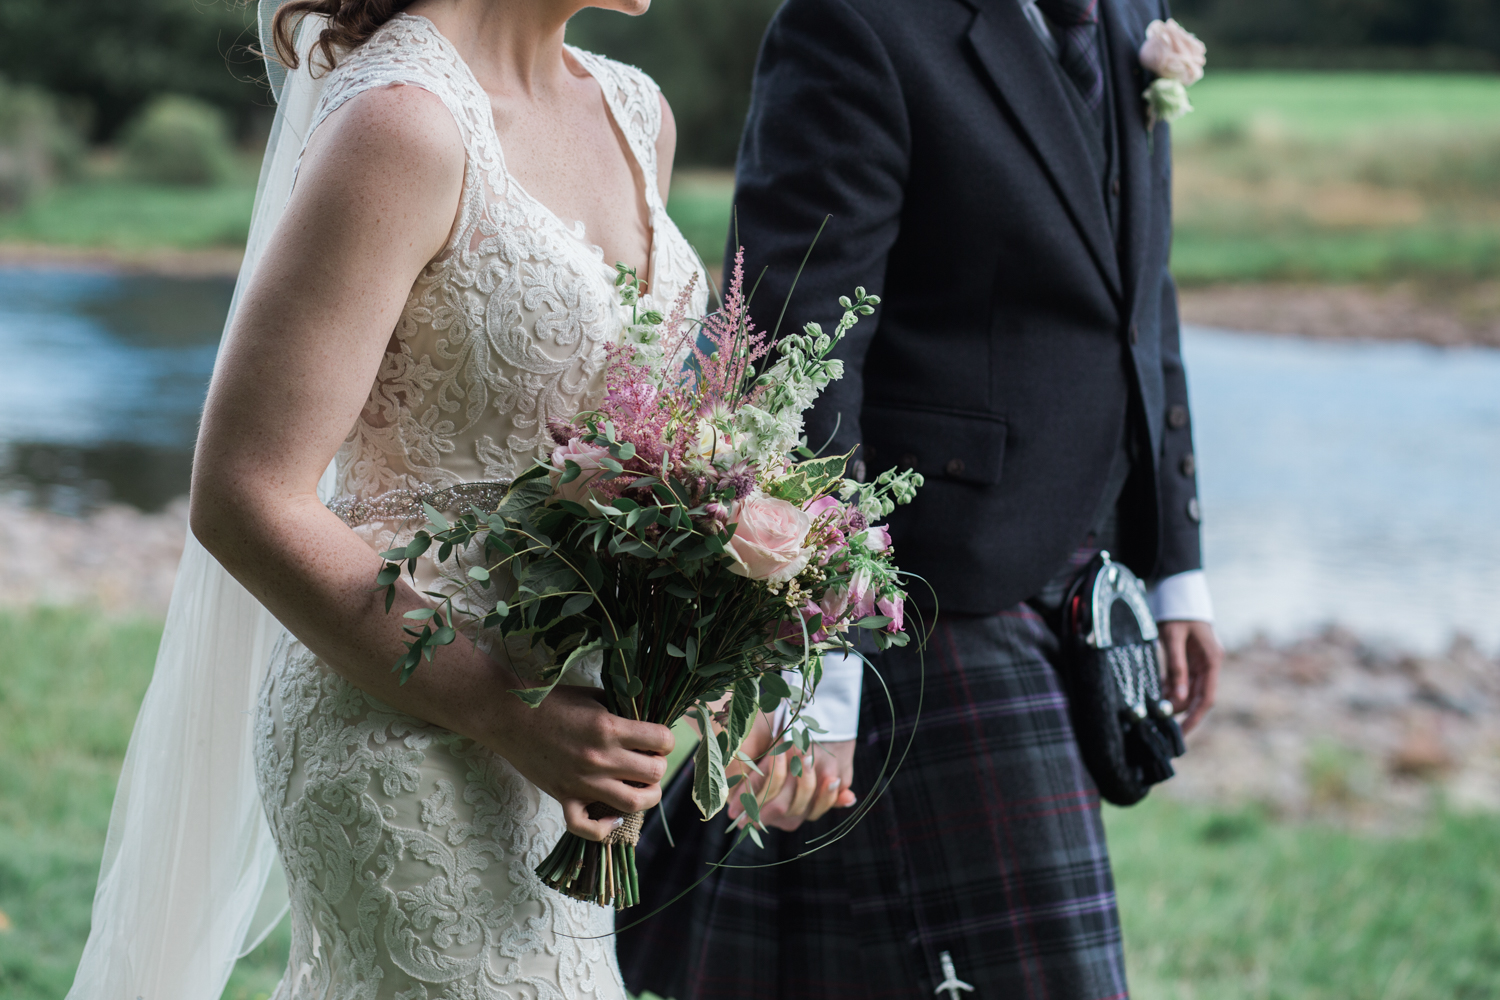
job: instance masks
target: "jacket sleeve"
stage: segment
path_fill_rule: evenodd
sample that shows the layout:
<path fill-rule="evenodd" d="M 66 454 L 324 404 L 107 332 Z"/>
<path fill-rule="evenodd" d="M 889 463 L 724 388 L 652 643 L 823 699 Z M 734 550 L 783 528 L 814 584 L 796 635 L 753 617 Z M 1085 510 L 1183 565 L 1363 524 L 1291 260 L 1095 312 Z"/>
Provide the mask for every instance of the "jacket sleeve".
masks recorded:
<path fill-rule="evenodd" d="M 1200 533 L 1201 512 L 1197 496 L 1196 468 L 1186 374 L 1181 354 L 1177 291 L 1170 274 L 1163 276 L 1161 312 L 1161 351 L 1165 405 L 1161 452 L 1157 471 L 1161 527 L 1161 553 L 1156 575 L 1158 579 L 1202 568 Z"/>
<path fill-rule="evenodd" d="M 732 263 L 737 243 L 745 247 L 747 289 L 760 281 L 750 309 L 760 329 L 773 331 L 784 314 L 782 334 L 815 320 L 829 330 L 842 312 L 837 299 L 861 286 L 878 295 L 884 290 L 888 255 L 899 231 L 910 139 L 906 110 L 893 64 L 875 30 L 844 0 L 787 0 L 770 25 L 760 53 L 736 176 L 736 228 L 731 229 L 726 260 Z M 809 446 L 830 455 L 849 451 L 861 442 L 859 420 L 863 394 L 863 363 L 879 325 L 880 311 L 862 321 L 834 352 L 844 362 L 844 376 L 829 387 L 805 420 Z M 817 241 L 799 278 L 798 270 L 816 235 Z M 863 465 L 857 452 L 852 470 L 857 476 Z"/>

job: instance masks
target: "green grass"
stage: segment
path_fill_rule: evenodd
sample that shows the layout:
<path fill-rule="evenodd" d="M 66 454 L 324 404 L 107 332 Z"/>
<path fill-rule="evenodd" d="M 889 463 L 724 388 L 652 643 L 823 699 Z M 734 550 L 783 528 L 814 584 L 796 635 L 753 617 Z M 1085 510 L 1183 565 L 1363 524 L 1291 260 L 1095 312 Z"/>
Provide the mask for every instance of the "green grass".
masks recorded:
<path fill-rule="evenodd" d="M 1439 819 L 1414 837 L 1373 837 L 1313 826 L 1279 824 L 1252 810 L 1228 813 L 1178 805 L 1156 796 L 1138 808 L 1107 812 L 1134 996 L 1139 1000 L 1467 1000 L 1500 996 L 1500 826 L 1491 819 Z M 8 1000 L 61 1000 L 88 930 L 90 903 L 117 771 L 153 661 L 160 625 L 138 621 L 99 622 L 77 611 L 44 611 L 0 617 L 0 907 L 14 926 L 0 937 L 0 996 Z M 224 1000 L 265 1000 L 284 970 L 289 936 L 284 922 L 263 946 L 238 964 Z"/>
<path fill-rule="evenodd" d="M 1475 128 L 1493 130 L 1500 122 L 1500 75 L 1329 72 L 1215 71 L 1210 60 L 1207 74 L 1189 93 L 1196 112 L 1180 120 L 1173 130 L 1178 141 L 1191 142 L 1223 129 L 1252 123 L 1309 138 L 1347 139 L 1394 130 L 1405 132 L 1451 132 Z"/>
<path fill-rule="evenodd" d="M 34 200 L 18 213 L 0 216 L 0 241 L 105 249 L 126 253 L 163 248 L 191 250 L 213 247 L 242 247 L 247 237 L 255 190 L 253 184 L 205 188 L 167 187 L 121 181 L 95 181 L 56 189 Z"/>
<path fill-rule="evenodd" d="M 1152 800 L 1132 810 L 1110 810 L 1107 817 L 1134 996 L 1139 1000 L 1476 1000 L 1500 996 L 1500 831 L 1493 817 L 1443 819 L 1419 836 L 1385 838 L 1360 836 L 1333 829 L 1272 824 L 1255 812 L 1219 813 Z"/>

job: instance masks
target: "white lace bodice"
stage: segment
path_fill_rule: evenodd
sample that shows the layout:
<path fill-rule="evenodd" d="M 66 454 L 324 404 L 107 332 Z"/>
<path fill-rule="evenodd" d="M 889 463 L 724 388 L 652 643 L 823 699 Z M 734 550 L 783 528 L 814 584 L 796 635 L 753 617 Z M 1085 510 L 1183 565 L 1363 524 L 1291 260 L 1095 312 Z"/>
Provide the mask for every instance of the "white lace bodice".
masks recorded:
<path fill-rule="evenodd" d="M 448 40 L 426 19 L 401 13 L 332 71 L 314 126 L 350 99 L 374 87 L 416 85 L 440 97 L 458 124 L 468 155 L 460 209 L 450 242 L 415 282 L 362 414 L 337 457 L 338 494 L 367 498 L 387 491 L 510 479 L 552 448 L 547 420 L 568 419 L 591 406 L 602 391 L 604 345 L 619 340 L 626 319 L 613 284 L 616 273 L 601 249 L 588 243 L 582 223 L 568 225 L 524 190 L 507 171 L 488 97 Z M 658 89 L 645 73 L 571 47 L 570 52 L 600 84 L 609 107 L 641 169 L 653 233 L 647 306 L 666 310 L 700 267 L 697 256 L 667 215 L 657 184 L 656 142 L 662 119 Z M 707 284 L 700 273 L 692 314 L 704 311 Z"/>
<path fill-rule="evenodd" d="M 473 742 L 395 710 L 351 686 L 289 634 L 273 656 L 256 718 L 256 777 L 287 878 L 292 914 L 291 964 L 275 1000 L 626 1000 L 614 954 L 612 912 L 564 897 L 543 885 L 533 871 L 565 830 L 561 809 L 503 759 Z M 487 97 L 449 42 L 425 19 L 399 14 L 332 72 L 314 126 L 352 97 L 374 87 L 412 84 L 438 95 L 458 123 L 468 155 L 461 206 L 450 243 L 416 280 L 364 409 L 335 461 L 339 492 L 376 510 L 393 491 L 419 491 L 510 478 L 552 448 L 546 422 L 592 407 L 603 388 L 604 346 L 621 337 L 625 321 L 603 253 L 524 191 L 506 172 Z M 656 184 L 656 139 L 662 113 L 654 84 L 638 71 L 577 50 L 572 53 L 598 81 L 644 175 L 653 231 L 648 307 L 667 307 L 698 270 L 697 258 L 666 214 Z M 381 548 L 380 521 L 370 521 L 360 532 Z"/>

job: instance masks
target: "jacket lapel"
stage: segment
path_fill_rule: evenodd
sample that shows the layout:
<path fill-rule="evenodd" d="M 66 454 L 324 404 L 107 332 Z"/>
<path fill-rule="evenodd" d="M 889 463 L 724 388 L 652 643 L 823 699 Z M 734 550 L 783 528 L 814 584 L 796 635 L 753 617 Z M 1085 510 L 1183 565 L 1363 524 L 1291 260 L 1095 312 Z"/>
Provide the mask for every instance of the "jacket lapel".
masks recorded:
<path fill-rule="evenodd" d="M 1050 56 L 1034 34 L 1016 0 L 970 0 L 978 11 L 967 35 L 977 60 L 1019 123 L 1116 298 L 1124 300 L 1119 260 L 1110 232 L 1107 210 L 1084 137 Z"/>
<path fill-rule="evenodd" d="M 1151 234 L 1150 219 L 1153 201 L 1152 158 L 1143 116 L 1141 95 L 1146 85 L 1139 59 L 1139 46 L 1144 40 L 1144 25 L 1135 24 L 1124 0 L 1101 0 L 1106 39 L 1110 52 L 1122 184 L 1121 225 L 1122 230 L 1121 253 L 1126 305 L 1132 313 L 1139 299 Z"/>

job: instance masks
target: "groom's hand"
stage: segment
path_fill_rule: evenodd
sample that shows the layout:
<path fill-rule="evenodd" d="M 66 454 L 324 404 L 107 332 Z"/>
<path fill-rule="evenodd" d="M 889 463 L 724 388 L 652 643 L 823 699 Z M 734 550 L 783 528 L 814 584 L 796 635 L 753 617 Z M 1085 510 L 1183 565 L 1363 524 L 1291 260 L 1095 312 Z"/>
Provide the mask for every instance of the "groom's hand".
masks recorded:
<path fill-rule="evenodd" d="M 1166 653 L 1167 692 L 1176 713 L 1187 713 L 1181 728 L 1189 733 L 1200 723 L 1215 701 L 1218 677 L 1224 653 L 1210 622 L 1184 620 L 1159 622 L 1160 638 Z"/>
<path fill-rule="evenodd" d="M 856 797 L 852 791 L 855 740 L 830 743 L 813 743 L 811 755 L 803 755 L 795 748 L 789 749 L 784 756 L 802 759 L 801 776 L 791 775 L 789 767 L 786 781 L 780 792 L 759 810 L 764 825 L 787 831 L 795 830 L 806 821 L 818 821 L 832 808 L 847 808 L 855 803 Z M 730 818 L 735 818 L 740 810 L 732 808 Z"/>
<path fill-rule="evenodd" d="M 815 743 L 811 754 L 804 755 L 794 747 L 779 755 L 769 755 L 773 737 L 769 716 L 763 714 L 756 722 L 743 747 L 744 754 L 757 762 L 760 774 L 736 761 L 726 768 L 727 775 L 742 774 L 746 777 L 731 793 L 728 813 L 731 820 L 740 820 L 744 812 L 738 796 L 744 789 L 753 792 L 761 803 L 759 816 L 765 825 L 788 831 L 795 830 L 805 821 L 816 821 L 833 808 L 847 808 L 857 800 L 851 789 L 853 778 L 854 741 L 821 744 Z M 800 759 L 801 776 L 791 774 L 790 761 Z"/>

